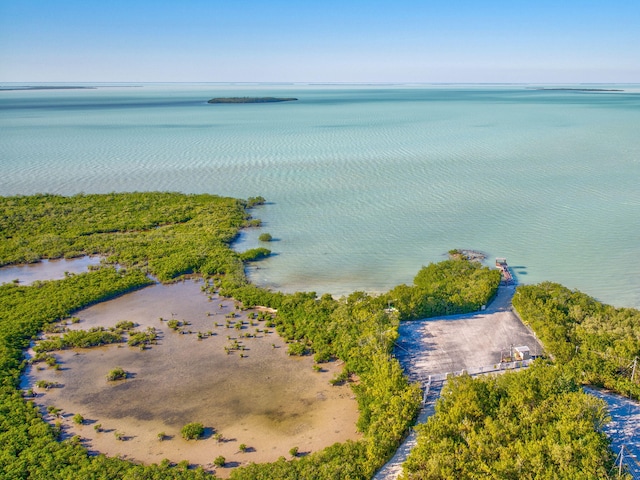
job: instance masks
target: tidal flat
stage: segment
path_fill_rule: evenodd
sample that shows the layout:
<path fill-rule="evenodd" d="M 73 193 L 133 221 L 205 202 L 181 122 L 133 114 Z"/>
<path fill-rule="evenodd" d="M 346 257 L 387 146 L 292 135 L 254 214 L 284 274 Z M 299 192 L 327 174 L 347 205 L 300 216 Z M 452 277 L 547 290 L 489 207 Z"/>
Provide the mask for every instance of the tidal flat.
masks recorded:
<path fill-rule="evenodd" d="M 88 330 L 93 327 L 112 327 L 122 320 L 134 321 L 139 332 L 153 326 L 158 333 L 158 343 L 145 350 L 123 344 L 54 352 L 60 367 L 58 371 L 38 363 L 28 368 L 23 379 L 23 388 L 33 387 L 37 394 L 35 401 L 45 413 L 48 405 L 61 409 L 65 436 L 79 435 L 85 442 L 89 451 L 146 463 L 156 463 L 166 458 L 173 462 L 186 461 L 213 469 L 212 461 L 220 454 L 226 458 L 228 466 L 275 461 L 281 456 L 289 457 L 289 450 L 296 446 L 301 454 L 319 450 L 334 443 L 359 438 L 355 425 L 358 416 L 357 403 L 349 386 L 333 386 L 328 382 L 342 370 L 338 363 L 325 363 L 316 371 L 312 357 L 292 357 L 287 355 L 287 345 L 266 322 L 248 319 L 255 309 L 237 310 L 233 299 L 202 293 L 202 280 L 188 280 L 170 285 L 157 284 L 77 312 L 78 323 L 66 325 L 70 329 Z M 204 437 L 196 442 L 182 439 L 179 430 L 189 422 L 201 422 L 206 428 Z M 129 372 L 129 379 L 113 382 L 106 381 L 106 375 L 117 366 Z M 186 322 L 183 334 L 168 327 L 170 319 Z M 41 389 L 34 386 L 38 379 L 57 383 L 59 388 Z M 85 424 L 77 425 L 71 420 L 76 413 L 84 416 Z M 225 350 L 236 340 L 245 350 Z M 216 475 L 227 476 L 229 468 L 217 468 Z M 166 434 L 163 442 L 157 438 L 160 432 Z M 242 443 L 248 447 L 244 453 L 239 450 Z M 242 321 L 241 330 L 232 326 Z M 52 423 L 58 420 L 48 415 Z"/>
<path fill-rule="evenodd" d="M 20 285 L 30 285 L 36 281 L 56 280 L 64 278 L 66 274 L 79 273 L 87 271 L 90 267 L 99 265 L 101 261 L 101 257 L 97 256 L 84 256 L 76 258 L 42 259 L 35 263 L 4 266 L 0 268 L 0 284 L 7 283 L 11 283 L 17 280 Z"/>

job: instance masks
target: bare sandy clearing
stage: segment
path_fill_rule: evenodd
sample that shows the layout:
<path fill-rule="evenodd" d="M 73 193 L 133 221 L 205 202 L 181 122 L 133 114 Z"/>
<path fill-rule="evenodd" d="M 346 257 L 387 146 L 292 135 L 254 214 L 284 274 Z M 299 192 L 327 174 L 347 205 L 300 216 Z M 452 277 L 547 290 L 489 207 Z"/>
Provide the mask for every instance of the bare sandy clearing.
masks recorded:
<path fill-rule="evenodd" d="M 469 314 L 465 314 L 414 321 L 402 322 L 399 329 L 400 337 L 396 354 L 409 374 L 415 377 L 424 377 L 429 375 L 475 369 L 499 364 L 503 350 L 508 352 L 511 346 L 529 346 L 532 356 L 542 353 L 542 347 L 529 329 L 524 326 L 511 307 L 511 301 L 515 286 L 501 286 L 497 296 L 486 310 Z"/>

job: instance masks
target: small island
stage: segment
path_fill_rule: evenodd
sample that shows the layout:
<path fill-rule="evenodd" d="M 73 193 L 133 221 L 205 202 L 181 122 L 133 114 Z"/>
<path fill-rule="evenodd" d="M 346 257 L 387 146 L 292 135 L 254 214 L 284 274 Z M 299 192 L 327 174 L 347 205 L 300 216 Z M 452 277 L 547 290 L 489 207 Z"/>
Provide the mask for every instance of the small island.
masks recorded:
<path fill-rule="evenodd" d="M 267 97 L 220 97 L 211 99 L 206 102 L 211 104 L 246 103 L 269 103 L 282 102 L 295 101 L 299 99 L 295 98 L 289 98 Z"/>

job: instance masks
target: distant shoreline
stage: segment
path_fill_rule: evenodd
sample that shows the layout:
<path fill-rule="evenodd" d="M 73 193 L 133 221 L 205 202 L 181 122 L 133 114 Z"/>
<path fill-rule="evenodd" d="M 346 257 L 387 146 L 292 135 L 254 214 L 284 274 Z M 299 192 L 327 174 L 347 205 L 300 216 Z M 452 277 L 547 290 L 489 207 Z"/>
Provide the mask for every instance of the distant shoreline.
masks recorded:
<path fill-rule="evenodd" d="M 624 89 L 610 89 L 588 88 L 569 88 L 567 87 L 563 88 L 559 87 L 560 88 L 551 88 L 542 87 L 538 88 L 533 88 L 533 90 L 550 91 L 567 91 L 590 92 L 624 92 Z"/>
<path fill-rule="evenodd" d="M 0 86 L 0 91 L 28 91 L 51 90 L 93 90 L 101 88 L 139 88 L 143 85 L 109 85 L 98 84 L 94 85 L 36 85 L 14 86 Z"/>
<path fill-rule="evenodd" d="M 267 97 L 219 97 L 208 100 L 208 104 L 231 104 L 254 103 L 273 103 L 278 102 L 297 101 L 297 98 L 289 98 Z"/>
<path fill-rule="evenodd" d="M 65 90 L 88 89 L 96 89 L 99 87 L 93 86 L 19 86 L 15 87 L 0 87 L 0 91 L 19 91 L 26 90 L 24 91 L 33 90 Z"/>

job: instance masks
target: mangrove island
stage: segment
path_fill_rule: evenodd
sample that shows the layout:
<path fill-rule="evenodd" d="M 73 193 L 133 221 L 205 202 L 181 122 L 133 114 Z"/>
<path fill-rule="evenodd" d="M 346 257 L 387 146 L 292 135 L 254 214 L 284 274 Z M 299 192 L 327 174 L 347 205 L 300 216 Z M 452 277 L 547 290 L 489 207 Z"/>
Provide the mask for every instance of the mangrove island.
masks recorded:
<path fill-rule="evenodd" d="M 212 104 L 221 104 L 264 103 L 273 103 L 280 102 L 297 101 L 297 98 L 289 98 L 267 97 L 218 97 L 210 99 L 207 103 Z"/>

